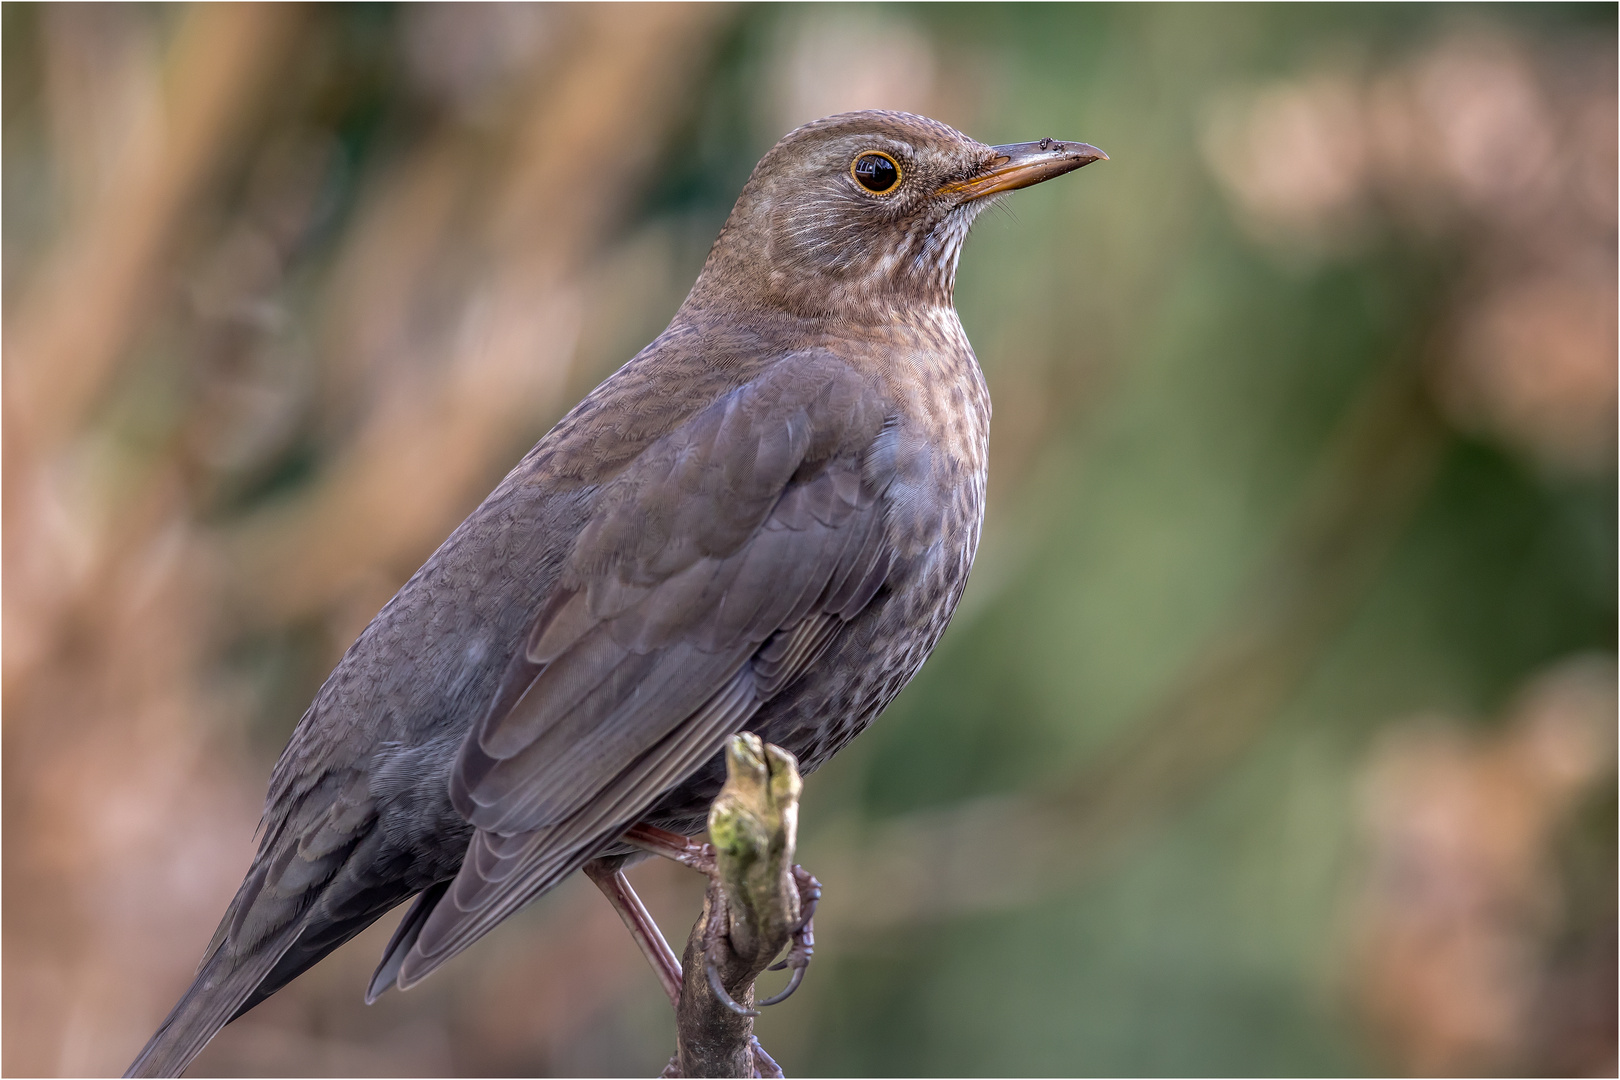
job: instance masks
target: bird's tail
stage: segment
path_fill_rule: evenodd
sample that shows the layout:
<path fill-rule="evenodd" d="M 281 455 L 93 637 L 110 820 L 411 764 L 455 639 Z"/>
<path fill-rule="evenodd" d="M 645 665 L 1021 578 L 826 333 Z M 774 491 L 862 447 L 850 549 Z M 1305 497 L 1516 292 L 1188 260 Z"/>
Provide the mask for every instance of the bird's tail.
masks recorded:
<path fill-rule="evenodd" d="M 370 982 L 365 997 L 366 1004 L 373 1004 L 382 993 L 395 984 L 402 964 L 414 946 L 428 917 L 450 886 L 452 880 L 448 879 L 435 884 L 421 893 L 397 927 Z"/>
<path fill-rule="evenodd" d="M 176 1077 L 229 1021 L 251 1006 L 250 1000 L 297 938 L 296 927 L 283 932 L 246 956 L 233 956 L 223 934 L 215 939 L 193 982 L 125 1073 L 125 1077 Z"/>

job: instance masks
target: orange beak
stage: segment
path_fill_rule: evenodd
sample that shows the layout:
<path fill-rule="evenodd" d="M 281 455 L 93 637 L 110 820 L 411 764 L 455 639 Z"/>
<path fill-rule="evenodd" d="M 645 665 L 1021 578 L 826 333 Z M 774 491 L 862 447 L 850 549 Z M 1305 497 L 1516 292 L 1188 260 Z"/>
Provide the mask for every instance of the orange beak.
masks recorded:
<path fill-rule="evenodd" d="M 1037 184 L 1072 171 L 1098 160 L 1108 160 L 1108 155 L 1094 146 L 1076 142 L 1064 143 L 1049 138 L 1036 142 L 993 146 L 996 156 L 984 170 L 972 177 L 943 185 L 935 194 L 955 196 L 965 202 Z"/>

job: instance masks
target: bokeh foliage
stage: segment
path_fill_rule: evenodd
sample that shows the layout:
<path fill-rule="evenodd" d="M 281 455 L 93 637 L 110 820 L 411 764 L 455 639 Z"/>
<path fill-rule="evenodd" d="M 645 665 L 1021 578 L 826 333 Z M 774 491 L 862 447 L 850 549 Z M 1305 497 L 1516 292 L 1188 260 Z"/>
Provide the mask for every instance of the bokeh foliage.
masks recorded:
<path fill-rule="evenodd" d="M 958 279 L 958 305 L 995 399 L 989 522 L 966 602 L 938 652 L 880 723 L 806 785 L 800 851 L 827 886 L 817 960 L 800 995 L 760 1021 L 761 1038 L 792 1075 L 1261 1074 L 1602 1071 L 1614 1065 L 1615 241 L 1614 7 L 1015 5 L 606 9 L 454 6 L 61 9 L 5 4 L 6 573 L 6 1072 L 73 1074 L 121 1069 L 182 986 L 245 862 L 264 777 L 305 703 L 363 622 L 559 414 L 660 329 L 682 297 L 752 164 L 789 126 L 848 107 L 925 111 L 988 142 L 1083 138 L 1112 160 L 1014 197 L 975 226 Z M 612 915 L 577 881 L 529 910 L 418 991 L 358 1005 L 386 927 L 370 932 L 221 1036 L 197 1067 L 210 1074 L 654 1074 L 672 1047 L 672 1020 Z M 674 938 L 696 913 L 697 884 L 649 865 L 635 878 Z M 77 243 L 88 260 L 123 251 L 129 268 L 58 281 Z M 222 103 L 186 127 L 189 92 Z M 149 239 L 112 232 L 127 220 L 155 222 Z"/>

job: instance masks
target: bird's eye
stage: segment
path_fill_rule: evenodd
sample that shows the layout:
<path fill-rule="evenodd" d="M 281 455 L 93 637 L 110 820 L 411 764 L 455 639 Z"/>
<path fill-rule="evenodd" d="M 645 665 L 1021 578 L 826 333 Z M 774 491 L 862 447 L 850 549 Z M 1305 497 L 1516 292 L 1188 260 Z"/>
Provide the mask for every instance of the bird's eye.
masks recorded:
<path fill-rule="evenodd" d="M 886 153 L 871 151 L 859 155 L 851 165 L 851 174 L 862 187 L 875 194 L 885 194 L 897 188 L 901 178 L 901 171 L 897 162 Z"/>

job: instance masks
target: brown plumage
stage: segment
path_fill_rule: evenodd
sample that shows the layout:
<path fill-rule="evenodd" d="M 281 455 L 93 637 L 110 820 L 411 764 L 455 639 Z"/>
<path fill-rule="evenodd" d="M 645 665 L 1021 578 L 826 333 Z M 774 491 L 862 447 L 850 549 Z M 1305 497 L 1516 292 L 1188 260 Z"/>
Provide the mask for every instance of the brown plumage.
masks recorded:
<path fill-rule="evenodd" d="M 413 984 L 594 856 L 614 853 L 618 836 L 636 821 L 697 833 L 723 777 L 722 743 L 744 727 L 795 753 L 806 773 L 823 763 L 892 701 L 936 644 L 965 585 L 982 521 L 990 399 L 952 303 L 956 261 L 971 222 L 993 195 L 1070 171 L 1104 155 L 1083 143 L 984 146 L 939 123 L 909 114 L 865 112 L 834 116 L 791 132 L 756 166 L 688 298 L 666 331 L 562 419 L 377 615 L 324 684 L 274 769 L 257 858 L 208 948 L 196 980 L 131 1067 L 131 1075 L 176 1075 L 218 1030 L 403 900 L 418 896 L 387 949 L 368 995 Z"/>

